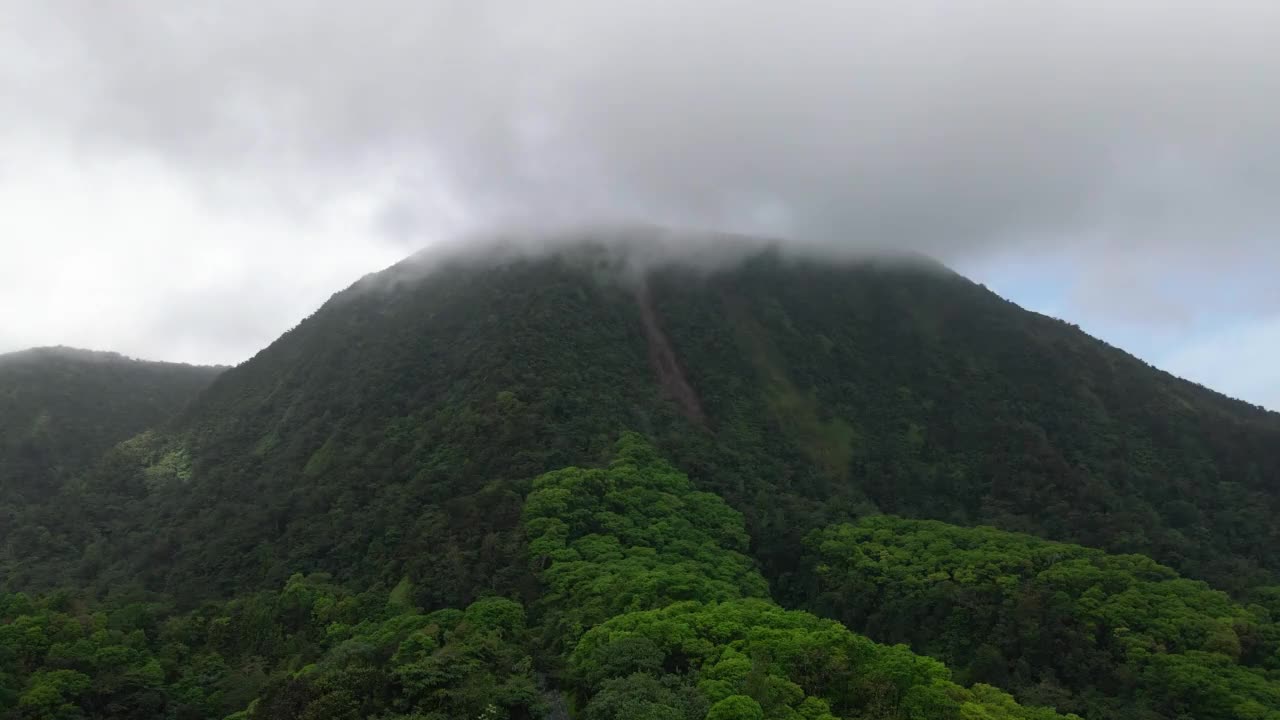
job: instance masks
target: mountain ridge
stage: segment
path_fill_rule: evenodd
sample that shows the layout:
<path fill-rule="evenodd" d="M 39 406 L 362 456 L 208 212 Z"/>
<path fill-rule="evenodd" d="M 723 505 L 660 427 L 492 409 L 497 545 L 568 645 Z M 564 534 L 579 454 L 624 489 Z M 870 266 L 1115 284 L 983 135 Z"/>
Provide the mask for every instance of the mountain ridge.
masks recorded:
<path fill-rule="evenodd" d="M 0 363 L 44 362 L 60 359 L 102 363 L 138 363 L 162 366 L 174 366 L 206 369 L 210 371 L 221 371 L 230 367 L 225 365 L 156 360 L 128 355 L 115 351 L 101 350 L 64 345 L 36 346 L 0 353 Z"/>
<path fill-rule="evenodd" d="M 152 427 L 166 423 L 221 371 L 221 367 L 137 360 L 118 353 L 54 346 L 33 348 L 0 355 L 0 503 L 49 497 L 59 486 L 93 464 L 110 447 Z"/>
<path fill-rule="evenodd" d="M 821 262 L 765 246 L 729 263 L 634 262 L 598 243 L 547 254 L 406 261 L 351 285 L 249 360 L 222 372 L 157 425 L 115 444 L 43 501 L 0 506 L 0 584 L 46 595 L 0 594 L 0 709 L 63 701 L 95 717 L 128 706 L 135 716 L 356 717 L 402 713 L 528 718 L 560 706 L 591 720 L 646 706 L 663 717 L 1006 717 L 1056 717 L 1051 707 L 1097 720 L 1137 717 L 1264 718 L 1280 694 L 1273 651 L 1280 646 L 1280 565 L 1278 416 L 1169 375 L 1056 319 L 1026 311 L 969 280 L 926 263 L 876 260 Z M 85 627 L 76 645 L 24 642 L 21 656 L 2 651 L 8 639 L 27 628 Z M 125 685 L 85 645 L 103 642 L 102 657 L 130 657 Z M 1002 556 L 994 591 L 981 583 Z"/>
<path fill-rule="evenodd" d="M 1194 476 L 1163 459 L 1165 451 L 1215 464 L 1247 452 L 1276 463 L 1265 447 L 1280 418 L 1174 378 L 1055 319 L 1029 313 L 959 276 L 916 264 L 873 261 L 822 264 L 767 249 L 723 270 L 658 263 L 644 277 L 654 313 L 684 378 L 713 430 L 692 432 L 687 418 L 699 415 L 667 399 L 636 292 L 605 245 L 575 253 L 422 268 L 416 258 L 364 279 L 342 292 L 250 360 L 222 374 L 178 416 L 156 446 L 132 457 L 141 470 L 191 457 L 190 479 L 172 489 L 131 490 L 161 528 L 172 523 L 177 559 L 191 553 L 194 537 L 219 538 L 213 525 L 193 534 L 179 518 L 201 525 L 198 497 L 213 508 L 236 493 L 284 493 L 278 500 L 244 506 L 244 537 L 293 548 L 299 561 L 338 571 L 323 542 L 275 534 L 287 526 L 311 537 L 306 519 L 348 503 L 371 509 L 391 487 L 453 503 L 495 483 L 511 494 L 536 473 L 598 457 L 613 432 L 634 428 L 656 436 L 660 446 L 692 474 L 747 513 L 777 578 L 785 578 L 806 516 L 855 516 L 872 510 L 998 526 L 1118 550 L 1145 550 L 1186 572 L 1242 589 L 1269 573 L 1264 524 L 1249 505 L 1275 505 L 1262 480 L 1271 464 L 1224 487 L 1235 496 L 1218 520 L 1203 515 L 1223 503 L 1214 471 Z M 1246 513 L 1233 521 L 1241 565 L 1230 570 L 1170 522 L 1225 524 L 1237 508 Z M 363 548 L 374 540 L 349 514 L 333 521 Z M 1139 485 L 1126 467 L 1162 448 Z M 1179 484 L 1203 505 L 1190 509 L 1163 495 Z M 517 543 L 510 516 L 489 531 Z M 474 432 L 490 433 L 503 455 L 480 447 Z M 441 541 L 472 543 L 446 521 Z M 255 545 L 236 542 L 223 555 L 243 558 Z M 1190 427 L 1218 438 L 1183 442 Z M 147 561 L 143 576 L 170 565 Z M 257 582 L 281 582 L 284 567 Z M 345 484 L 373 482 L 369 495 Z M 101 519 L 85 542 L 112 524 Z M 386 453 L 373 474 L 364 463 Z M 1132 439 L 1116 431 L 1146 426 Z M 1225 454 L 1214 447 L 1245 444 Z"/>

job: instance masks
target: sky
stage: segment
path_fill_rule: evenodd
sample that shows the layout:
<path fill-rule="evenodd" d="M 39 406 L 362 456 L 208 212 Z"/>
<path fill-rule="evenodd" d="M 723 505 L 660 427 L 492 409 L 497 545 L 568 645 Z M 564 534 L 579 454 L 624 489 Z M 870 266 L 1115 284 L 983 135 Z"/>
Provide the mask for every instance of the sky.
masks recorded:
<path fill-rule="evenodd" d="M 1093 1 L 700 2 L 223 0 L 217 3 L 68 0 L 0 0 L 0 352 L 53 343 L 110 350 L 151 359 L 230 364 L 245 360 L 354 280 L 416 251 L 482 229 L 558 223 L 635 222 L 785 237 L 842 249 L 926 252 L 1027 308 L 1066 319 L 1162 368 L 1257 404 L 1280 407 L 1280 45 L 1280 2 Z"/>

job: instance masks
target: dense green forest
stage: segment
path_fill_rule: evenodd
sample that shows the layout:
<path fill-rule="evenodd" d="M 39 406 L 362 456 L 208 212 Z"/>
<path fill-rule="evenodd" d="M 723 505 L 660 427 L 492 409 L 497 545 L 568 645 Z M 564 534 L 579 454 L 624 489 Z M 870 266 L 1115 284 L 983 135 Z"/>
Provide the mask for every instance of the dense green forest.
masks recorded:
<path fill-rule="evenodd" d="M 6 595 L 0 641 L 0 706 L 16 717 L 412 717 L 820 717 L 1035 717 L 1039 705 L 1092 718 L 1267 717 L 1276 710 L 1274 618 L 1279 611 L 1280 416 L 1174 378 L 1059 321 L 1026 312 L 950 271 L 921 261 L 806 262 L 769 251 L 718 269 L 635 264 L 605 248 L 589 247 L 504 261 L 407 262 L 359 281 L 250 360 L 191 390 L 152 420 L 106 424 L 49 413 L 48 426 L 72 444 L 49 484 L 34 465 L 6 466 L 0 484 L 0 588 Z M 1004 585 L 916 582 L 925 565 L 970 562 L 920 538 L 933 534 L 959 547 L 989 544 Z M 861 544 L 924 543 L 874 593 L 856 551 Z M 116 390 L 77 386 L 67 396 L 81 407 L 121 407 Z M 886 515 L 941 521 L 854 540 Z M 626 654 L 613 638 L 637 638 L 634 662 L 602 676 L 589 665 Z M 0 444 L 20 442 L 34 420 L 0 427 Z M 1058 559 L 1028 575 L 1018 558 Z M 802 655 L 814 675 L 789 674 Z M 879 662 L 905 673 L 886 681 Z"/>
<path fill-rule="evenodd" d="M 156 602 L 119 602 L 105 606 L 61 593 L 36 600 L 22 594 L 0 596 L 0 713 L 26 718 L 118 717 L 353 720 L 364 718 L 531 718 L 575 706 L 582 718 L 796 718 L 973 718 L 1043 720 L 1061 717 L 1049 710 L 1026 708 L 992 686 L 960 687 L 941 663 L 905 649 L 874 644 L 831 621 L 777 606 L 767 599 L 767 584 L 742 552 L 747 542 L 742 517 L 713 495 L 698 491 L 638 435 L 626 435 L 607 469 L 567 468 L 538 478 L 523 510 L 530 540 L 528 559 L 546 589 L 531 618 L 517 601 L 491 595 L 458 610 L 420 611 L 407 584 L 346 593 L 323 577 L 293 576 L 283 588 L 183 612 Z"/>
<path fill-rule="evenodd" d="M 742 517 L 716 496 L 699 491 L 637 435 L 621 439 L 616 457 L 607 469 L 570 468 L 538 477 L 524 509 L 530 555 L 546 591 L 542 613 L 552 647 L 568 646 L 568 662 L 560 677 L 585 718 L 805 718 L 1055 718 L 1052 711 L 1023 708 L 992 687 L 963 688 L 953 683 L 945 666 L 904 648 L 878 645 L 837 624 L 803 612 L 785 610 L 767 599 L 767 585 L 742 552 L 747 542 Z"/>
<path fill-rule="evenodd" d="M 903 643 L 944 661 L 964 678 L 1012 688 L 1020 698 L 1099 718 L 1192 717 L 1205 720 L 1280 716 L 1280 626 L 1264 604 L 1242 605 L 1201 582 L 1180 578 L 1174 571 L 1140 555 L 1118 555 L 989 528 L 962 528 L 935 521 L 913 521 L 880 516 L 828 528 L 809 538 L 817 587 L 810 606 L 880 640 Z"/>
<path fill-rule="evenodd" d="M 93 464 L 112 446 L 173 417 L 214 378 L 221 368 L 133 360 L 117 354 L 58 347 L 42 348 L 0 355 L 0 519 L 4 511 L 25 502 L 41 500 L 57 492 L 61 484 Z"/>
<path fill-rule="evenodd" d="M 61 593 L 37 599 L 21 594 L 0 596 L 0 717 L 69 720 L 73 718 L 250 718 L 485 717 L 490 704 L 504 707 L 504 718 L 506 708 L 540 709 L 541 697 L 532 668 L 523 608 L 517 602 L 497 597 L 478 600 L 463 610 L 442 609 L 426 614 L 404 602 L 404 587 L 348 593 L 324 577 L 297 575 L 277 591 L 264 591 L 178 614 L 169 603 L 147 601 L 101 603 Z"/>
<path fill-rule="evenodd" d="M 527 583 L 516 526 L 528 479 L 559 466 L 597 463 L 620 429 L 639 428 L 697 482 L 745 513 L 756 556 L 785 597 L 804 535 L 832 523 L 876 512 L 998 527 L 1120 552 L 1138 552 L 1232 593 L 1275 581 L 1280 461 L 1280 417 L 1170 377 L 1059 322 L 1024 311 L 960 277 L 931 266 L 867 262 L 826 265 L 762 254 L 730 270 L 704 273 L 673 266 L 652 268 L 645 297 L 704 414 L 691 418 L 663 392 L 635 289 L 607 254 L 584 251 L 493 265 L 461 263 L 431 270 L 408 263 L 358 282 L 248 362 L 221 375 L 172 426 L 113 450 L 71 491 L 15 520 L 13 527 L 44 527 L 51 538 L 35 544 L 5 535 L 0 566 L 23 587 L 133 583 L 197 600 L 250 587 L 277 588 L 298 568 L 361 584 L 412 577 L 424 603 L 464 607 L 480 588 L 516 589 Z"/>

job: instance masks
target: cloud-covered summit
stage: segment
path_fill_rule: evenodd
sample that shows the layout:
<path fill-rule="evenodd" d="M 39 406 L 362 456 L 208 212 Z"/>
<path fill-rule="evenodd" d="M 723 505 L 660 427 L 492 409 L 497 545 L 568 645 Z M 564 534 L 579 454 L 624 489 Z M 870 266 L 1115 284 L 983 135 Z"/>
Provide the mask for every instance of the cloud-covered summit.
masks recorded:
<path fill-rule="evenodd" d="M 520 2 L 222 2 L 213 5 L 5 1 L 0 41 L 0 153 L 0 231 L 6 304 L 57 305 L 33 327 L 75 327 L 73 308 L 46 294 L 49 284 L 93 287 L 97 303 L 140 318 L 115 332 L 120 350 L 166 355 L 159 335 L 198 317 L 213 335 L 176 340 L 189 359 L 237 360 L 349 279 L 448 236 L 483 228 L 537 223 L 640 222 L 797 238 L 844 247 L 889 247 L 926 253 L 980 275 L 1014 261 L 1047 263 L 1062 271 L 1063 295 L 1049 302 L 1084 317 L 1115 314 L 1131 325 L 1191 328 L 1215 312 L 1239 320 L 1280 312 L 1280 298 L 1263 270 L 1280 264 L 1280 53 L 1274 40 L 1280 6 L 1259 2 L 967 3 Z M 18 322 L 0 330 L 0 341 L 98 343 L 102 336 L 48 338 Z M 163 296 L 170 313 L 146 310 Z"/>

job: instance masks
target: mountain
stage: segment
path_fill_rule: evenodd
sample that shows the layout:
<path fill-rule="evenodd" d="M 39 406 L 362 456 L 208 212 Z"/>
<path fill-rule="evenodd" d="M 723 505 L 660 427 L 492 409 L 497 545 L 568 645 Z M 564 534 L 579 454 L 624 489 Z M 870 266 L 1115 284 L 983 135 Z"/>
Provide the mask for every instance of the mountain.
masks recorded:
<path fill-rule="evenodd" d="M 501 596 L 484 596 L 465 607 L 424 610 L 412 603 L 413 586 L 406 577 L 393 588 L 347 589 L 325 576 L 294 574 L 280 590 L 256 592 L 178 614 L 161 602 L 115 601 L 104 606 L 60 592 L 34 600 L 24 594 L 0 595 L 0 716 L 19 718 L 219 718 L 230 720 L 418 720 L 535 718 L 729 720 L 736 718 L 897 718 L 1019 720 L 1079 720 L 1047 708 L 1025 706 L 994 686 L 959 684 L 940 661 L 874 642 L 835 622 L 776 605 L 750 557 L 742 516 L 713 494 L 700 492 L 636 433 L 621 435 L 605 468 L 568 467 L 537 477 L 522 511 L 530 539 L 527 558 L 544 592 L 532 606 Z M 1227 699 L 1249 702 L 1248 686 Z"/>
<path fill-rule="evenodd" d="M 964 524 L 983 523 L 1119 552 L 1139 552 L 1233 591 L 1270 580 L 1280 566 L 1274 517 L 1280 503 L 1280 417 L 1172 377 L 1057 320 L 1029 313 L 952 272 L 918 263 L 804 261 L 767 251 L 714 272 L 661 264 L 648 267 L 639 281 L 618 255 L 586 249 L 495 264 L 460 261 L 433 268 L 412 260 L 356 283 L 248 362 L 220 375 L 167 430 L 114 452 L 107 464 L 130 465 L 130 474 L 110 470 L 81 500 L 106 492 L 85 507 L 80 539 L 123 577 L 200 597 L 281 582 L 296 570 L 320 570 L 353 580 L 432 579 L 435 603 L 466 602 L 479 586 L 519 584 L 510 558 L 519 551 L 516 521 L 525 482 L 542 471 L 598 459 L 621 430 L 643 431 L 698 482 L 746 513 L 756 550 L 775 582 L 786 582 L 804 534 L 828 522 L 877 511 Z M 123 503 L 132 509 L 102 517 L 101 509 Z"/>
<path fill-rule="evenodd" d="M 56 492 L 61 483 L 89 466 L 114 445 L 175 416 L 201 390 L 211 382 L 221 368 L 135 360 L 118 354 L 49 346 L 0 355 L 0 504 L 45 498 Z"/>
<path fill-rule="evenodd" d="M 870 696 L 836 696 L 820 681 L 835 665 L 802 677 L 737 663 L 754 639 L 712 637 L 724 676 L 689 666 L 691 655 L 656 636 L 628 647 L 659 664 L 614 667 L 654 676 L 631 685 L 581 666 L 575 640 L 651 632 L 662 623 L 768 627 L 832 640 L 842 631 L 797 611 L 801 608 L 846 621 L 850 629 L 945 660 L 962 681 L 996 682 L 1030 705 L 1053 705 L 1091 717 L 1245 717 L 1276 699 L 1279 586 L 1280 416 L 1168 375 L 1057 320 L 1030 313 L 935 263 L 913 258 L 823 258 L 721 237 L 672 261 L 629 245 L 570 244 L 552 252 L 412 259 L 356 282 L 246 363 L 222 373 L 172 420 L 115 445 L 46 502 L 25 507 L 0 529 L 0 576 L 8 589 L 76 588 L 120 613 L 120 628 L 148 628 L 189 650 L 154 648 L 162 672 L 141 684 L 173 704 L 183 679 L 213 652 L 224 669 L 199 702 L 227 710 L 260 699 L 261 716 L 297 717 L 399 673 L 425 651 L 501 658 L 501 667 L 475 665 L 509 717 L 538 716 L 557 699 L 540 693 L 524 656 L 577 706 L 621 707 L 641 696 L 695 714 L 730 698 L 703 682 L 749 683 L 751 702 L 770 708 L 765 686 L 804 688 L 777 713 L 872 707 Z M 903 559 L 898 573 L 845 557 L 871 542 L 855 530 L 881 514 L 940 523 L 872 528 L 885 553 L 908 553 L 875 533 L 917 533 L 921 547 L 1025 548 L 1029 564 L 999 568 L 999 577 L 1029 583 L 1042 569 L 1067 577 L 991 600 L 1066 609 L 1021 608 L 1017 617 L 1073 619 L 1065 639 L 1084 659 L 1065 678 L 1053 648 L 1007 627 L 988 643 L 913 631 L 957 611 L 1001 615 L 973 597 L 970 556 Z M 618 462 L 620 437 L 642 438 L 698 491 L 612 493 L 642 470 L 567 482 Z M 979 688 L 955 689 L 923 659 L 884 659 L 920 672 L 885 694 L 885 717 L 898 717 L 910 687 L 946 702 L 1008 704 Z M 731 527 L 716 502 L 741 515 L 744 541 L 728 543 L 732 553 L 701 560 L 700 517 Z M 578 592 L 613 575 L 656 591 L 627 607 Z M 884 616 L 854 593 L 883 580 L 946 586 L 923 596 L 885 591 Z M 500 639 L 444 650 L 458 616 L 475 613 Z M 1144 612 L 1150 621 L 1140 644 L 1107 644 Z M 437 629 L 410 654 L 403 633 L 381 623 Z M 675 530 L 666 513 L 692 501 L 694 516 Z M 703 560 L 738 577 L 711 587 Z M 419 669 L 393 695 L 444 671 Z M 1195 612 L 1155 611 L 1162 602 L 1195 604 Z M 842 638 L 839 652 L 882 656 Z M 705 612 L 679 604 L 713 600 L 725 609 Z M 602 492 L 601 504 L 578 507 L 583 492 Z M 516 609 L 485 605 L 495 595 L 513 600 Z M 983 524 L 1007 535 L 963 534 Z M 549 522 L 557 550 L 542 553 Z M 548 477 L 569 483 L 547 496 Z"/>

